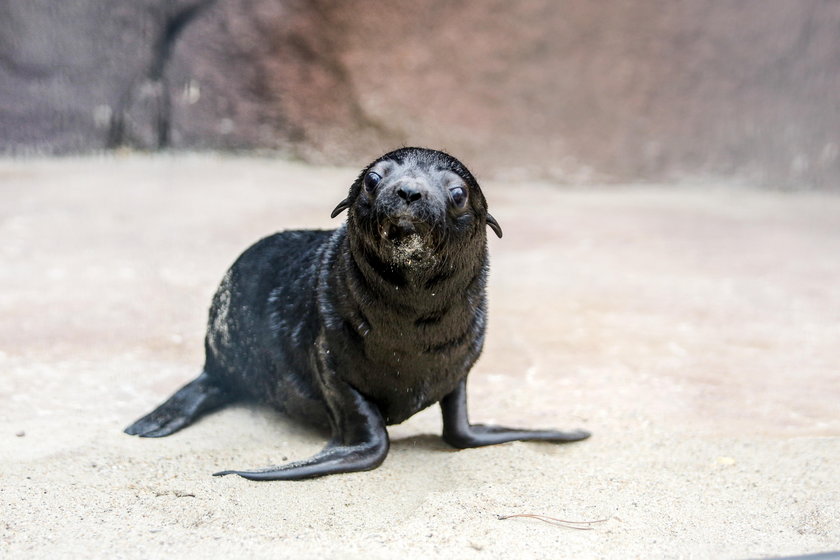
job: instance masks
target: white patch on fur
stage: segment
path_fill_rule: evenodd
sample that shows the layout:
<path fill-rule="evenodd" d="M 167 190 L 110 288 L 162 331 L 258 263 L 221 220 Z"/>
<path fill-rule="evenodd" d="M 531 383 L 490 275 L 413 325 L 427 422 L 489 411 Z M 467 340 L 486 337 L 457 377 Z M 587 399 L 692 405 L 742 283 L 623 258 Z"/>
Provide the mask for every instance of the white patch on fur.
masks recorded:
<path fill-rule="evenodd" d="M 416 266 L 428 266 L 437 262 L 437 257 L 427 245 L 422 237 L 417 234 L 412 234 L 407 236 L 394 245 L 393 250 L 393 262 L 396 264 L 409 267 Z"/>
<path fill-rule="evenodd" d="M 229 270 L 222 281 L 218 291 L 217 308 L 210 327 L 210 330 L 213 336 L 208 337 L 208 342 L 213 350 L 218 353 L 222 350 L 216 346 L 216 342 L 220 343 L 222 347 L 229 347 L 231 343 L 230 333 L 228 327 L 228 317 L 230 309 L 230 301 L 231 273 Z"/>

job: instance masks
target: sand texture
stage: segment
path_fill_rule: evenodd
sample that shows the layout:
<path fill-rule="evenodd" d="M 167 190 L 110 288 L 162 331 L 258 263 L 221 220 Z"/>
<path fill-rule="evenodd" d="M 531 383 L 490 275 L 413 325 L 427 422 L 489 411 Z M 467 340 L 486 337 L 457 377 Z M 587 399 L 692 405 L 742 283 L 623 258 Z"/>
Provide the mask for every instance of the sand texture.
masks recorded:
<path fill-rule="evenodd" d="M 393 451 L 377 471 L 291 483 L 260 483 L 209 474 L 225 468 L 254 468 L 308 456 L 323 446 L 324 438 L 265 409 L 228 408 L 167 439 L 139 439 L 122 434 L 122 429 L 197 374 L 202 363 L 203 337 L 210 297 L 233 259 L 252 242 L 279 229 L 337 226 L 328 216 L 358 172 L 354 169 L 318 168 L 269 159 L 208 156 L 0 160 L 0 558 L 109 558 L 750 558 L 840 550 L 840 197 L 821 194 L 772 192 L 705 184 L 565 189 L 534 183 L 486 183 L 485 193 L 506 237 L 491 240 L 490 326 L 484 354 L 470 377 L 470 409 L 474 421 L 592 430 L 591 440 L 571 445 L 520 443 L 457 452 L 442 444 L 437 406 L 390 430 Z M 540 514 L 570 520 L 606 520 L 585 532 L 524 518 L 497 519 L 510 514 Z"/>

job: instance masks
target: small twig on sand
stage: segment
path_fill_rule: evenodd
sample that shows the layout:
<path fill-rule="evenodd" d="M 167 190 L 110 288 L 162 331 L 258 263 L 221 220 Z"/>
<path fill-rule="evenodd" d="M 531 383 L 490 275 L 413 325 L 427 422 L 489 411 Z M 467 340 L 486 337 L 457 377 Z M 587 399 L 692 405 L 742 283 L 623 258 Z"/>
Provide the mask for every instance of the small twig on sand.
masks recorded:
<path fill-rule="evenodd" d="M 602 523 L 607 521 L 607 519 L 603 519 L 587 521 L 574 521 L 564 520 L 538 514 L 515 514 L 511 515 L 496 515 L 499 520 L 519 517 L 524 518 L 532 518 L 551 524 L 561 526 L 567 528 L 581 530 L 590 530 L 594 529 L 593 524 Z"/>

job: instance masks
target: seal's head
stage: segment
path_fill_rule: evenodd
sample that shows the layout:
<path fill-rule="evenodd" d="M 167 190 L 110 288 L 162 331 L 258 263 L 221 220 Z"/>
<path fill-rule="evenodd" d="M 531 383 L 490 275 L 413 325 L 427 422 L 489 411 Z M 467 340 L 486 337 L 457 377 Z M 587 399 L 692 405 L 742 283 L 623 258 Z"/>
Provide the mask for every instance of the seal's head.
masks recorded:
<path fill-rule="evenodd" d="M 391 265 L 420 266 L 434 263 L 442 251 L 470 242 L 483 244 L 485 239 L 484 227 L 489 225 L 500 238 L 503 234 L 497 222 L 487 211 L 487 203 L 475 178 L 457 159 L 443 152 L 420 148 L 403 148 L 384 155 L 365 168 L 351 187 L 349 196 L 334 209 L 332 217 L 349 208 L 348 227 L 363 237 L 365 246 Z"/>

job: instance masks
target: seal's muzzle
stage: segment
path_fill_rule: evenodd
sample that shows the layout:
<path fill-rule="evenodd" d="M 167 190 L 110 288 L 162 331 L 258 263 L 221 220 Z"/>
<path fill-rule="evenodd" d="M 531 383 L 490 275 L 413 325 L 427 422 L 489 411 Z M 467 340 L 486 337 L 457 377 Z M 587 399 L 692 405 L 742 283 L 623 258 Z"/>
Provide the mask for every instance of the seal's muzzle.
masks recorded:
<path fill-rule="evenodd" d="M 392 243 L 398 243 L 407 237 L 415 235 L 425 239 L 431 231 L 433 226 L 425 222 L 402 216 L 385 218 L 380 225 L 380 235 L 383 239 Z"/>

